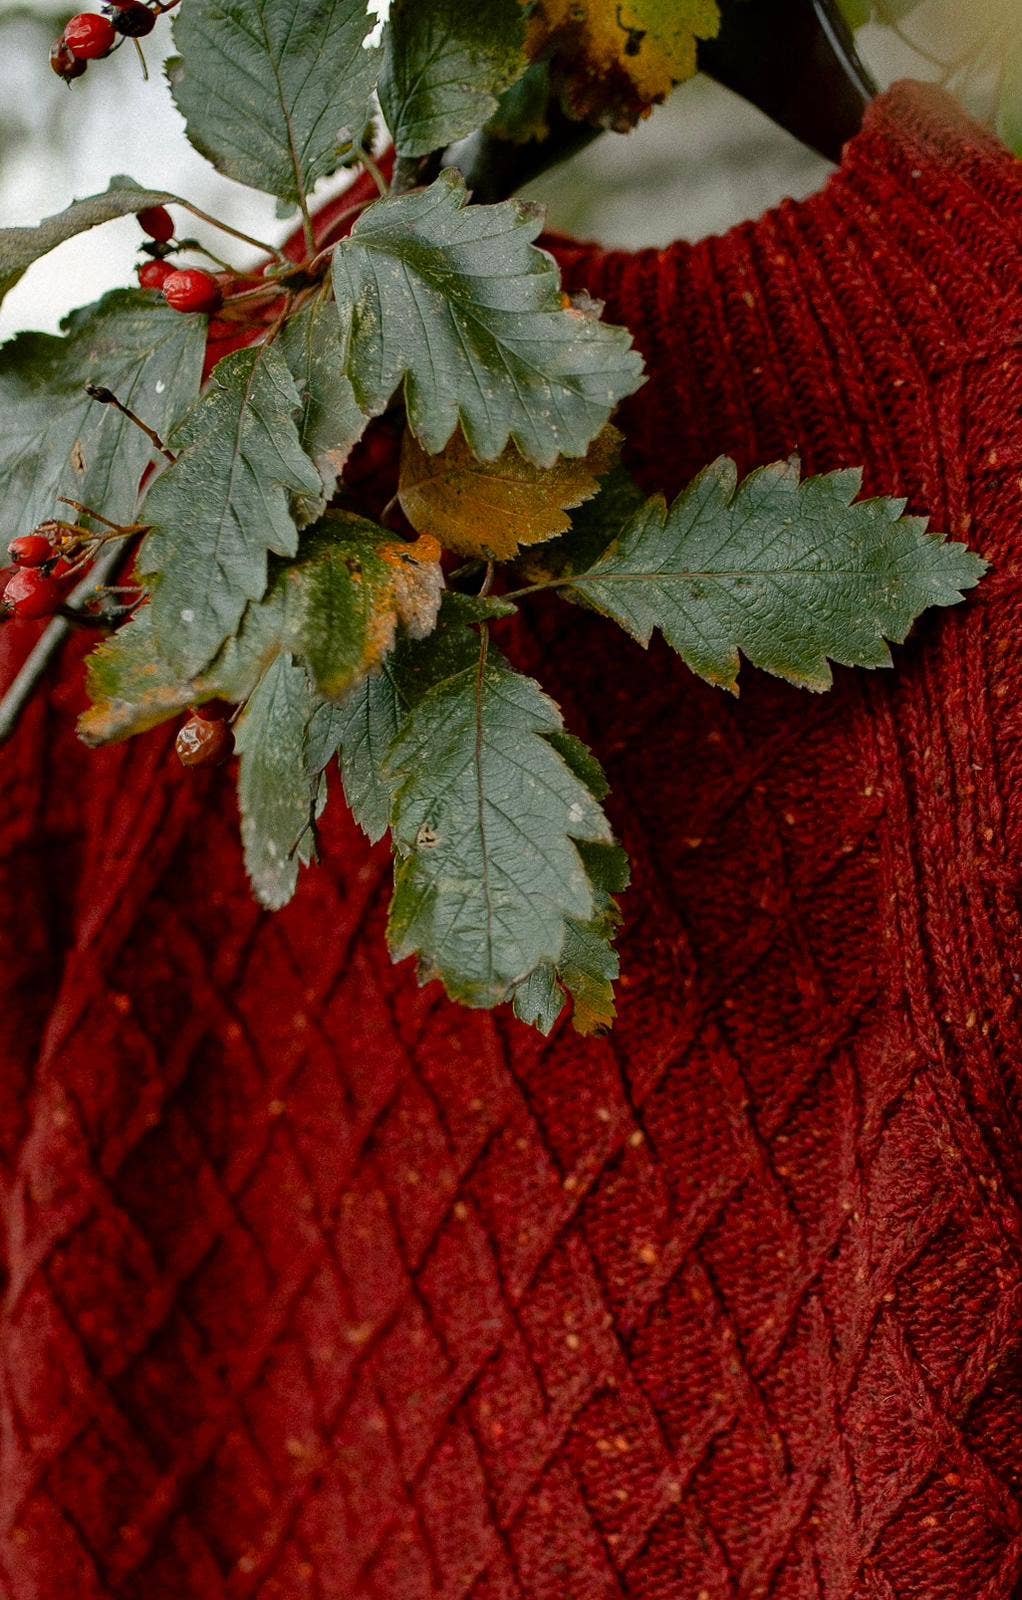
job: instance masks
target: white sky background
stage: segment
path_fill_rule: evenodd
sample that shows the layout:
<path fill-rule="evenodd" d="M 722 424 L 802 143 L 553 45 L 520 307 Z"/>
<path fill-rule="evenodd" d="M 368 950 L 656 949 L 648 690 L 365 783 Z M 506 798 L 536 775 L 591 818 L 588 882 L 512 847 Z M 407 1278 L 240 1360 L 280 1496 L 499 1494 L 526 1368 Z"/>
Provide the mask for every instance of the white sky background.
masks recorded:
<path fill-rule="evenodd" d="M 256 236 L 279 242 L 291 227 L 275 217 L 275 202 L 221 176 L 191 148 L 163 78 L 162 62 L 172 51 L 169 18 L 144 43 L 151 81 L 144 83 L 134 49 L 125 44 L 110 60 L 97 62 L 69 89 L 52 74 L 47 57 L 48 33 L 23 15 L 67 15 L 57 0 L 0 0 L 3 45 L 0 60 L 0 225 L 26 225 L 63 208 L 72 198 L 103 190 L 113 174 L 126 173 L 148 187 L 167 187 Z M 551 226 L 618 245 L 663 244 L 676 237 L 695 239 L 757 215 L 786 195 L 801 197 L 817 189 L 829 168 L 743 102 L 703 78 L 679 88 L 671 101 L 630 136 L 609 135 L 572 162 L 542 179 L 531 191 L 548 202 Z M 95 300 L 110 287 L 133 282 L 140 234 L 134 218 L 125 218 L 70 241 L 31 268 L 0 308 L 0 338 L 29 327 L 53 331 L 69 309 Z M 925 64 L 885 31 L 869 27 L 858 36 L 864 54 L 885 82 L 905 72 L 923 76 Z M 208 229 L 204 233 L 218 253 L 242 264 L 245 248 Z M 316 190 L 317 200 L 345 186 L 347 178 L 328 180 Z M 185 214 L 189 236 L 203 237 L 203 226 Z M 379 0 L 374 9 L 383 13 L 389 0 Z"/>

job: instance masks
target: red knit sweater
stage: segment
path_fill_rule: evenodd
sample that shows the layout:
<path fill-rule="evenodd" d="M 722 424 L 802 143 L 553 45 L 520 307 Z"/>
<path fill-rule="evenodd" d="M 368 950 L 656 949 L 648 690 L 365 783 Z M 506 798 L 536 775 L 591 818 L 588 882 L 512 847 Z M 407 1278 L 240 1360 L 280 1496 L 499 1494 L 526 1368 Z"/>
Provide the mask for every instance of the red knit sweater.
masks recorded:
<path fill-rule="evenodd" d="M 520 665 L 536 667 L 610 769 L 613 816 L 636 864 L 626 908 L 620 1024 L 608 1041 L 542 1040 L 510 1019 L 457 1010 L 384 954 L 387 850 L 368 852 L 337 798 L 326 815 L 325 859 L 284 914 L 260 913 L 242 879 L 230 774 L 183 775 L 162 733 L 94 755 L 71 732 L 82 676 L 72 657 L 3 757 L 0 1169 L 5 1263 L 0 1380 L 0 1596 L 12 1600 L 873 1600 L 1010 1600 L 1022 1575 L 1022 1174 L 1017 991 L 1022 971 L 1022 609 L 1022 183 L 1019 166 L 933 92 L 903 87 L 879 102 L 824 193 L 713 241 L 631 256 L 565 248 L 566 271 L 634 329 L 652 378 L 624 412 L 633 462 L 646 483 L 672 491 L 721 450 L 747 468 L 799 449 L 811 471 L 866 462 L 870 490 L 900 494 L 992 559 L 994 570 L 965 606 L 926 618 L 889 673 L 839 673 L 835 692 L 814 699 L 747 670 L 739 703 L 698 683 L 658 644 L 646 655 L 607 623 L 552 601 L 513 647 Z M 30 630 L 6 630 L 8 666 Z"/>

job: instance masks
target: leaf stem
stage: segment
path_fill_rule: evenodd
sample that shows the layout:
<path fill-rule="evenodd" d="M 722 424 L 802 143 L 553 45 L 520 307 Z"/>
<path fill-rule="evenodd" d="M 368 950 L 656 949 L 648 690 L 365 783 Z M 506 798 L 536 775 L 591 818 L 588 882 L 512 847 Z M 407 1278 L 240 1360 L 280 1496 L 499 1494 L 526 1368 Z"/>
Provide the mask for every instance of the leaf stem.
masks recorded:
<path fill-rule="evenodd" d="M 358 202 L 347 208 L 337 215 L 331 222 L 331 231 L 335 230 L 347 222 L 349 218 L 354 219 L 375 202 L 371 199 Z M 330 256 L 345 235 L 341 235 L 333 240 L 328 244 L 320 248 L 312 260 L 305 264 L 303 270 L 311 273 L 315 270 L 320 261 Z"/>
<path fill-rule="evenodd" d="M 379 165 L 371 153 L 360 146 L 358 152 L 361 163 L 371 176 L 381 197 L 386 197 L 390 192 L 390 186 Z"/>
<path fill-rule="evenodd" d="M 56 496 L 59 502 L 69 506 L 81 514 L 102 524 L 110 530 L 113 537 L 123 538 L 147 531 L 147 525 L 138 523 L 127 525 L 117 523 L 91 508 L 78 501 L 65 496 Z M 66 531 L 80 535 L 81 529 L 66 523 L 56 524 Z"/>
<path fill-rule="evenodd" d="M 311 261 L 316 251 L 316 241 L 313 223 L 306 198 L 303 191 L 300 202 L 300 207 L 302 215 L 303 230 L 308 257 Z"/>
<path fill-rule="evenodd" d="M 535 593 L 550 589 L 566 587 L 577 581 L 580 574 L 575 575 L 538 581 L 534 583 L 506 593 L 501 593 L 499 599 L 510 602 L 529 597 Z"/>

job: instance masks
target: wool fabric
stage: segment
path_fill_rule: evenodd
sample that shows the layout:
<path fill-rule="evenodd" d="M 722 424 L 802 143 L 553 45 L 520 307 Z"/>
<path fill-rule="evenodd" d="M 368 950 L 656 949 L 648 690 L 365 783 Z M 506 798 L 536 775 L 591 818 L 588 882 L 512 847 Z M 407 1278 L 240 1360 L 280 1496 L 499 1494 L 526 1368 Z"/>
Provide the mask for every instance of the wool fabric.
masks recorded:
<path fill-rule="evenodd" d="M 543 1040 L 510 1018 L 458 1009 L 385 955 L 388 850 L 367 848 L 336 791 L 325 817 L 323 859 L 281 914 L 258 910 L 244 882 L 230 772 L 183 774 L 166 730 L 93 754 L 75 742 L 82 651 L 71 649 L 2 757 L 0 1193 L 4 1271 L 0 1349 L 0 1596 L 19 1600 L 1012 1600 L 1022 1578 L 1022 1183 L 1019 1020 L 1022 862 L 1022 182 L 1018 163 L 935 91 L 903 85 L 878 100 L 823 193 L 702 244 L 628 254 L 558 243 L 569 287 L 588 290 L 636 334 L 650 381 L 622 410 L 630 462 L 645 486 L 673 494 L 710 458 L 730 452 L 743 471 L 797 450 L 809 472 L 865 463 L 867 490 L 896 495 L 989 558 L 993 570 L 964 606 L 926 615 L 888 673 L 837 671 L 834 692 L 812 697 L 745 668 L 739 701 L 697 682 L 659 642 L 645 654 L 609 623 L 549 597 L 508 640 L 516 662 L 538 673 L 609 768 L 612 816 L 635 865 L 625 904 L 619 1022 L 609 1038 Z M 1 640 L 7 677 L 36 631 L 12 624 Z"/>

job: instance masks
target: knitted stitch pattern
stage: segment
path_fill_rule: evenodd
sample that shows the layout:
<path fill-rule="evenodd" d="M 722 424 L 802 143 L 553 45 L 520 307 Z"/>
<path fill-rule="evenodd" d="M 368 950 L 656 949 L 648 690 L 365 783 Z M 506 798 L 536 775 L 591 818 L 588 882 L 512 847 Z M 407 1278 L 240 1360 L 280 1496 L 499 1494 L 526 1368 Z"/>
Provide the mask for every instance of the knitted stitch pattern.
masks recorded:
<path fill-rule="evenodd" d="M 745 669 L 740 702 L 700 684 L 658 643 L 646 654 L 606 622 L 550 599 L 511 643 L 608 765 L 614 819 L 636 866 L 626 905 L 620 1023 L 608 1040 L 541 1039 L 510 1019 L 458 1010 L 384 953 L 387 851 L 366 849 L 337 795 L 326 816 L 324 859 L 283 914 L 261 913 L 243 882 L 229 773 L 182 775 L 165 731 L 94 755 L 74 741 L 82 673 L 73 652 L 2 758 L 0 1191 L 5 1262 L 0 1377 L 0 1596 L 15 1600 L 1012 1600 L 1022 1575 L 1022 1175 L 1017 992 L 1022 971 L 1022 611 L 1022 181 L 1019 166 L 935 92 L 903 86 L 879 101 L 823 194 L 705 243 L 631 255 L 560 246 L 568 277 L 635 330 L 651 379 L 624 410 L 632 463 L 646 485 L 672 492 L 722 450 L 746 469 L 798 449 L 811 472 L 865 462 L 869 490 L 897 494 L 987 555 L 994 569 L 965 606 L 925 618 L 889 673 L 838 673 L 834 693 L 812 698 Z M 35 634 L 16 624 L 2 638 L 6 674 Z"/>

